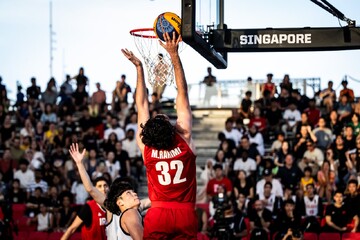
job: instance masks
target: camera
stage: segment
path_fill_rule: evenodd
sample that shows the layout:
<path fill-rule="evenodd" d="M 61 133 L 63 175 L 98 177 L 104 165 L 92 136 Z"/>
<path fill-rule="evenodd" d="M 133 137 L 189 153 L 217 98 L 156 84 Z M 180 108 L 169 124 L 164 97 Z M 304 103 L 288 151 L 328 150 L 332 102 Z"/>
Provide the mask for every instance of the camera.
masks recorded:
<path fill-rule="evenodd" d="M 215 223 L 214 224 L 212 233 L 213 237 L 215 237 L 220 240 L 223 239 L 230 239 L 233 234 L 233 229 L 234 221 L 232 215 L 231 217 L 227 217 L 226 215 L 226 211 L 231 209 L 231 205 L 229 201 L 229 200 L 225 194 L 220 192 L 215 196 L 214 197 L 212 201 L 215 209 L 214 219 Z"/>

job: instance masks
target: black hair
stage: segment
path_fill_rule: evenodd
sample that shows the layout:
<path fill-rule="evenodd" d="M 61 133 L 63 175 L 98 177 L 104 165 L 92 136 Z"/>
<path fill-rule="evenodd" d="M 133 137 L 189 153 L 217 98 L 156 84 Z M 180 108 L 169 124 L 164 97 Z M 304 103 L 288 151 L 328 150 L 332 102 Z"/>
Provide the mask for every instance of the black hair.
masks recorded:
<path fill-rule="evenodd" d="M 132 185 L 120 178 L 116 178 L 118 179 L 115 179 L 110 188 L 109 192 L 105 201 L 104 200 L 104 205 L 106 208 L 107 209 L 114 214 L 119 215 L 120 215 L 121 211 L 120 211 L 119 207 L 116 202 L 117 202 L 118 197 L 122 195 L 125 191 L 129 190 L 133 190 L 133 189 Z"/>
<path fill-rule="evenodd" d="M 270 181 L 266 181 L 268 182 L 265 182 L 264 187 L 264 189 L 266 185 L 269 185 L 272 189 L 273 186 L 271 182 Z"/>
<path fill-rule="evenodd" d="M 175 137 L 176 129 L 164 115 L 158 115 L 153 118 L 151 118 L 144 124 L 140 125 L 142 129 L 140 135 L 143 143 L 147 146 L 152 147 L 159 150 L 165 150 L 169 149 L 174 145 L 173 141 Z"/>
<path fill-rule="evenodd" d="M 93 185 L 96 186 L 96 184 L 100 181 L 105 181 L 109 186 L 109 183 L 107 179 L 105 177 L 101 176 L 99 177 L 97 177 L 97 178 L 93 180 Z"/>
<path fill-rule="evenodd" d="M 355 179 L 351 179 L 348 181 L 348 185 L 352 184 L 356 184 L 354 185 L 358 186 L 358 181 Z"/>
<path fill-rule="evenodd" d="M 312 168 L 308 166 L 304 168 L 304 172 L 306 171 L 310 171 L 308 172 L 312 173 Z"/>

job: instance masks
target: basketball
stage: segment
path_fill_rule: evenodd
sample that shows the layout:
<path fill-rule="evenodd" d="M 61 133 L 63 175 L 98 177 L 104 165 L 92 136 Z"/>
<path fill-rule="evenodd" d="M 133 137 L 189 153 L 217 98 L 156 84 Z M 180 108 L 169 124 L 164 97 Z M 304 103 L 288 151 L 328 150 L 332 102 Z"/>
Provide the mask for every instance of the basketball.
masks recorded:
<path fill-rule="evenodd" d="M 181 27 L 181 18 L 174 13 L 170 12 L 166 12 L 161 14 L 155 19 L 154 26 L 154 31 L 156 35 L 160 40 L 164 41 L 163 35 L 165 32 L 169 33 L 170 37 L 172 38 L 174 31 L 176 34 L 176 38 L 180 35 Z"/>

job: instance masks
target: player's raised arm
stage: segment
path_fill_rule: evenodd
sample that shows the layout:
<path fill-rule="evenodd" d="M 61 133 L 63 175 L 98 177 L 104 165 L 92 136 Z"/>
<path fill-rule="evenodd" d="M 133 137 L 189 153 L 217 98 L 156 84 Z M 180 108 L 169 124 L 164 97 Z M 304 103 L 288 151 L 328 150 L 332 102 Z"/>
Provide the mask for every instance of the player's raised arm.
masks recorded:
<path fill-rule="evenodd" d="M 102 193 L 95 187 L 93 185 L 88 175 L 84 165 L 82 161 L 83 161 L 86 152 L 86 148 L 80 154 L 79 149 L 78 143 L 73 143 L 70 147 L 69 152 L 77 166 L 82 182 L 86 191 L 92 196 L 95 201 L 103 207 L 104 207 L 104 203 L 106 196 Z"/>
<path fill-rule="evenodd" d="M 139 125 L 147 123 L 145 122 L 150 118 L 149 111 L 149 106 L 148 97 L 144 76 L 144 72 L 143 68 L 142 63 L 133 53 L 127 49 L 122 49 L 121 51 L 127 59 L 135 65 L 137 72 L 137 76 L 136 91 L 135 100 L 138 113 L 138 127 L 139 131 L 137 131 L 137 135 L 136 137 L 138 145 L 142 152 L 143 154 L 144 146 L 144 145 L 141 140 L 140 136 L 141 130 L 140 132 L 141 126 Z"/>
<path fill-rule="evenodd" d="M 182 64 L 179 56 L 178 49 L 179 42 L 183 40 L 180 35 L 177 39 L 174 31 L 171 39 L 168 33 L 164 33 L 164 39 L 166 43 L 160 41 L 160 45 L 169 53 L 172 63 L 174 67 L 175 80 L 178 93 L 176 98 L 177 120 L 177 125 L 178 129 L 188 142 L 190 142 L 191 138 L 192 121 L 192 117 L 190 105 L 188 95 L 188 89 L 186 80 Z"/>

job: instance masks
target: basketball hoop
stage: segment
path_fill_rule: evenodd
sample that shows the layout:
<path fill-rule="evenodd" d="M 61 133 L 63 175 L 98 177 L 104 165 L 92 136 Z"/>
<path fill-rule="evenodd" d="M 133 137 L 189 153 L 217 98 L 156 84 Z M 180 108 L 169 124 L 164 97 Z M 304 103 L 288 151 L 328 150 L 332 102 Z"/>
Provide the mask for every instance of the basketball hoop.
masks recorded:
<path fill-rule="evenodd" d="M 147 69 L 148 81 L 152 87 L 161 87 L 165 85 L 171 85 L 174 80 L 174 75 L 173 66 L 170 57 L 166 51 L 162 48 L 158 42 L 159 40 L 155 34 L 153 28 L 143 28 L 139 29 L 130 30 L 130 34 L 134 37 L 134 41 L 137 48 L 144 60 Z"/>

